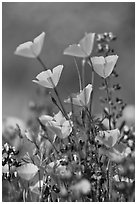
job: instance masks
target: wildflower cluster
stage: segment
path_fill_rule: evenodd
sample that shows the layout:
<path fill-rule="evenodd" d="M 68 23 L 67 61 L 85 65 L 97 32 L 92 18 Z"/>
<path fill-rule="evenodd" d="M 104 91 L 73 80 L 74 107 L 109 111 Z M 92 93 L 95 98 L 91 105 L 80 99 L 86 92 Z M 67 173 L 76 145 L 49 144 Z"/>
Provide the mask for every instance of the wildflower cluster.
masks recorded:
<path fill-rule="evenodd" d="M 3 149 L 3 166 L 7 165 L 8 169 L 5 177 L 5 167 L 3 171 L 3 179 L 7 178 L 11 181 L 7 175 L 8 171 L 10 176 L 13 168 L 18 178 L 18 183 L 21 187 L 22 197 L 22 201 L 41 201 L 52 202 L 79 201 L 84 202 L 88 201 L 92 202 L 117 201 L 134 201 L 134 187 L 135 183 L 134 176 L 134 151 L 135 147 L 134 134 L 134 123 L 129 127 L 126 123 L 126 119 L 119 124 L 119 118 L 121 118 L 126 104 L 118 97 L 112 94 L 122 88 L 119 84 L 110 84 L 110 78 L 118 76 L 115 69 L 118 59 L 118 57 L 110 47 L 110 42 L 116 39 L 112 32 L 102 34 L 88 33 L 80 40 L 78 44 L 72 44 L 64 50 L 63 54 L 68 55 L 74 58 L 79 80 L 79 92 L 72 94 L 63 102 L 58 91 L 57 87 L 65 65 L 58 65 L 51 70 L 48 68 L 40 57 L 45 37 L 45 33 L 43 32 L 31 42 L 29 41 L 20 45 L 16 48 L 15 54 L 23 57 L 34 58 L 40 63 L 44 71 L 40 72 L 33 81 L 36 84 L 50 90 L 49 95 L 53 104 L 58 108 L 58 112 L 50 114 L 39 112 L 36 116 L 38 127 L 37 131 L 31 130 L 30 128 L 26 129 L 25 134 L 23 139 L 27 141 L 33 148 L 31 152 L 26 152 L 17 162 L 16 151 L 12 150 L 10 154 L 11 147 L 7 150 Z M 93 115 L 94 83 L 95 73 L 103 80 L 100 89 L 105 91 L 106 97 L 100 99 L 103 107 L 103 111 L 100 117 Z M 85 74 L 85 65 L 90 65 L 91 73 L 91 83 L 86 85 Z M 79 70 L 76 58 L 80 58 L 82 62 L 82 75 Z M 97 43 L 97 54 L 103 54 L 100 56 L 93 56 L 92 51 Z M 71 111 L 69 113 L 64 107 L 64 102 L 70 106 Z M 127 194 L 130 190 L 130 195 Z"/>

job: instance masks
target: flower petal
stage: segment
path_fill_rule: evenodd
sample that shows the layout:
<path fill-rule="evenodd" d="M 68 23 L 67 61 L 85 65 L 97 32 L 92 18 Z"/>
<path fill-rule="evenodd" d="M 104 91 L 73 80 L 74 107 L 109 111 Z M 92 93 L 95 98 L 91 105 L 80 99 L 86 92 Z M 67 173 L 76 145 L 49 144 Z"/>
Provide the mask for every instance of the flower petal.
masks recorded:
<path fill-rule="evenodd" d="M 105 58 L 106 62 L 104 73 L 104 77 L 105 76 L 104 78 L 107 78 L 112 72 L 116 63 L 118 59 L 118 56 L 116 55 L 110 55 L 112 56 L 108 56 Z"/>
<path fill-rule="evenodd" d="M 54 88 L 54 84 L 52 82 L 52 78 L 51 80 L 52 76 L 52 73 L 50 69 L 49 70 L 41 72 L 41 73 L 36 76 L 36 79 L 38 79 L 38 80 L 34 80 L 32 81 L 44 87 L 49 88 Z"/>
<path fill-rule="evenodd" d="M 79 106 L 81 106 L 81 104 L 78 98 L 72 98 L 72 104 Z M 68 99 L 64 100 L 65 103 L 70 103 L 71 105 L 71 101 L 69 97 Z"/>
<path fill-rule="evenodd" d="M 40 35 L 35 38 L 33 42 L 29 41 L 19 45 L 16 49 L 14 53 L 15 54 L 21 56 L 30 58 L 34 58 L 38 57 L 42 49 L 44 42 L 45 34 L 43 31 Z"/>
<path fill-rule="evenodd" d="M 33 52 L 37 58 L 38 55 L 39 56 L 43 46 L 45 37 L 45 32 L 42 32 L 41 34 L 34 39 L 32 47 Z"/>
<path fill-rule="evenodd" d="M 104 78 L 107 78 L 112 72 L 117 61 L 118 57 L 117 55 L 112 55 L 108 56 L 105 58 L 101 56 L 99 57 L 92 57 L 91 59 L 93 66 L 94 71 L 99 75 Z"/>
<path fill-rule="evenodd" d="M 74 44 L 72 45 L 68 45 L 70 46 L 66 48 L 63 53 L 64 55 L 68 55 L 76 57 L 80 57 L 85 58 L 87 56 L 86 53 L 85 54 L 83 50 L 82 50 L 80 45 L 78 44 Z"/>
<path fill-rule="evenodd" d="M 63 122 L 66 121 L 66 120 L 61 111 L 60 111 L 55 115 L 54 116 L 54 120 L 61 125 L 62 125 Z"/>
<path fill-rule="evenodd" d="M 93 49 L 94 41 L 95 33 L 86 33 L 84 37 L 83 36 L 83 40 L 82 38 L 79 43 L 81 47 L 81 50 L 85 53 L 86 57 L 89 57 Z"/>
<path fill-rule="evenodd" d="M 59 80 L 63 69 L 63 65 L 59 65 L 54 68 L 53 69 L 52 80 L 55 86 L 57 86 Z"/>
<path fill-rule="evenodd" d="M 104 67 L 105 61 L 104 57 L 100 56 L 101 57 L 92 57 L 91 59 L 93 66 L 94 71 L 99 75 L 104 78 Z"/>
<path fill-rule="evenodd" d="M 52 117 L 48 115 L 43 115 L 39 117 L 40 120 L 43 124 L 47 124 L 46 123 L 53 120 L 53 117 Z"/>
<path fill-rule="evenodd" d="M 35 56 L 32 51 L 32 47 L 33 43 L 31 41 L 27 41 L 29 42 L 26 42 L 22 44 L 19 45 L 16 49 L 14 53 L 16 55 L 23 56 L 24 57 L 35 58 Z"/>
<path fill-rule="evenodd" d="M 94 39 L 95 33 L 88 33 L 88 34 L 86 33 L 84 37 L 80 40 L 78 44 L 75 44 L 71 45 L 65 49 L 63 54 L 72 56 L 77 57 L 85 58 L 90 56 L 91 53 L 93 48 L 94 43 Z"/>
<path fill-rule="evenodd" d="M 44 71 L 37 75 L 36 77 L 39 81 L 43 81 L 48 80 L 46 79 L 52 76 L 52 73 L 50 69 L 46 70 L 48 71 Z"/>
<path fill-rule="evenodd" d="M 42 81 L 32 80 L 33 82 L 38 84 L 46 88 L 54 88 L 52 84 L 47 81 Z"/>
<path fill-rule="evenodd" d="M 81 106 L 87 106 L 89 102 L 90 98 L 90 95 L 92 90 L 92 86 L 93 85 L 89 84 L 81 91 L 81 93 L 77 96 L 81 104 Z"/>
<path fill-rule="evenodd" d="M 96 136 L 96 139 L 100 141 L 102 143 L 107 147 L 110 148 L 114 146 L 117 142 L 120 136 L 120 133 L 118 129 L 114 129 L 114 130 L 103 131 L 99 131 L 99 135 Z"/>
<path fill-rule="evenodd" d="M 72 126 L 70 121 L 66 120 L 63 124 L 62 127 L 61 132 L 62 130 L 62 138 L 65 138 L 69 136 L 72 131 Z"/>

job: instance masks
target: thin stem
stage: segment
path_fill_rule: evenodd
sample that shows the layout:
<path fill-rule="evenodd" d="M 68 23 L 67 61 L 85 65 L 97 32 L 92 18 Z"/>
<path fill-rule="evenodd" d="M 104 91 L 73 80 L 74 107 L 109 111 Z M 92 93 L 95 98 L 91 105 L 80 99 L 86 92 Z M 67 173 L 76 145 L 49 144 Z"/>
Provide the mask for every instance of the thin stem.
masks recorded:
<path fill-rule="evenodd" d="M 74 61 L 76 68 L 79 80 L 79 82 L 80 92 L 82 89 L 82 82 L 81 78 L 80 73 L 77 62 L 74 56 Z"/>
<path fill-rule="evenodd" d="M 108 185 L 108 198 L 110 201 L 111 197 L 112 184 L 111 177 L 112 165 L 110 160 L 109 159 L 107 167 L 107 171 Z M 108 85 L 106 77 L 104 80 L 105 82 L 107 94 L 107 98 L 109 113 L 109 128 L 111 131 L 111 109 L 109 101 L 110 99 L 109 90 Z"/>
<path fill-rule="evenodd" d="M 64 115 L 65 116 L 63 111 L 57 103 L 55 99 L 52 97 L 51 92 L 50 94 L 52 102 L 56 105 L 61 112 L 63 116 Z"/>
<path fill-rule="evenodd" d="M 104 79 L 106 87 L 107 95 L 107 100 L 109 112 L 109 128 L 111 131 L 111 109 L 109 101 L 110 100 L 109 91 L 107 80 L 108 79 Z"/>
<path fill-rule="evenodd" d="M 63 114 L 67 120 L 69 120 L 68 116 L 64 108 L 61 100 L 56 87 L 54 87 L 54 91 L 57 97 L 61 107 L 64 114 Z"/>
<path fill-rule="evenodd" d="M 108 161 L 107 168 L 106 167 L 107 173 L 108 187 L 108 201 L 112 200 L 111 199 L 112 185 L 112 174 L 111 176 L 112 172 L 112 163 L 109 159 Z"/>
<path fill-rule="evenodd" d="M 92 104 L 93 100 L 94 86 L 94 72 L 92 62 L 90 58 L 89 59 L 89 63 L 91 67 L 92 71 L 92 79 L 91 77 L 92 90 L 90 98 L 90 101 L 89 110 L 92 115 L 92 108 L 93 104 L 92 106 L 93 102 Z"/>
<path fill-rule="evenodd" d="M 45 70 L 47 71 L 48 69 L 39 56 L 35 59 L 37 59 L 44 69 Z"/>
<path fill-rule="evenodd" d="M 85 59 L 83 59 L 82 62 L 82 84 L 84 90 L 85 87 Z"/>
<path fill-rule="evenodd" d="M 41 189 L 42 189 L 41 185 L 40 174 L 40 170 L 38 170 L 39 182 L 39 203 L 41 200 Z"/>

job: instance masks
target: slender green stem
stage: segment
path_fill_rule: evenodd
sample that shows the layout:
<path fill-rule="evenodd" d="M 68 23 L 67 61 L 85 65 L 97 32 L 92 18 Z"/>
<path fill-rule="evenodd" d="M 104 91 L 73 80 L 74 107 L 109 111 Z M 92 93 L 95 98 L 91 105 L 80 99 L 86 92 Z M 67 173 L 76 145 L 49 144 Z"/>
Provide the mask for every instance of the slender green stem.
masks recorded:
<path fill-rule="evenodd" d="M 77 62 L 75 58 L 74 56 L 74 61 L 78 75 L 79 81 L 80 92 L 82 89 L 82 82 L 81 78 L 80 73 Z"/>
<path fill-rule="evenodd" d="M 107 100 L 109 112 L 109 128 L 111 131 L 111 109 L 109 101 L 110 100 L 109 91 L 107 80 L 108 79 L 104 79 L 106 87 L 107 95 Z"/>
<path fill-rule="evenodd" d="M 92 113 L 93 99 L 94 87 L 94 72 L 92 62 L 90 58 L 89 59 L 89 63 L 91 67 L 92 71 L 92 79 L 91 77 L 92 90 L 90 98 L 90 101 L 89 110 L 92 115 Z"/>
<path fill-rule="evenodd" d="M 69 120 L 68 116 L 65 110 L 59 95 L 56 87 L 54 87 L 54 91 L 57 97 L 61 107 L 64 114 L 63 114 L 67 120 Z"/>
<path fill-rule="evenodd" d="M 110 202 L 111 198 L 112 184 L 112 180 L 111 182 L 112 178 L 112 174 L 111 176 L 112 168 L 112 164 L 110 160 L 108 160 L 107 171 L 108 186 L 108 199 Z M 111 131 L 111 109 L 109 101 L 110 99 L 109 89 L 107 79 L 104 79 L 106 87 L 107 97 L 108 106 L 109 112 L 109 128 Z"/>
<path fill-rule="evenodd" d="M 39 56 L 35 59 L 37 59 L 44 69 L 44 70 L 48 70 L 48 69 L 45 64 L 41 59 Z"/>
<path fill-rule="evenodd" d="M 108 187 L 108 201 L 111 201 L 111 197 L 112 187 L 112 163 L 109 159 L 108 161 L 107 168 L 106 167 L 107 173 L 107 177 L 108 185 L 107 183 Z"/>
<path fill-rule="evenodd" d="M 85 59 L 83 59 L 82 62 L 82 87 L 84 90 L 85 86 Z"/>
<path fill-rule="evenodd" d="M 61 111 L 62 115 L 64 115 L 64 112 L 63 111 L 57 103 L 56 101 L 51 94 L 50 92 L 51 99 L 53 103 L 57 106 L 60 111 Z"/>
<path fill-rule="evenodd" d="M 42 190 L 40 177 L 40 170 L 38 170 L 39 182 L 39 203 L 41 200 L 41 190 Z"/>

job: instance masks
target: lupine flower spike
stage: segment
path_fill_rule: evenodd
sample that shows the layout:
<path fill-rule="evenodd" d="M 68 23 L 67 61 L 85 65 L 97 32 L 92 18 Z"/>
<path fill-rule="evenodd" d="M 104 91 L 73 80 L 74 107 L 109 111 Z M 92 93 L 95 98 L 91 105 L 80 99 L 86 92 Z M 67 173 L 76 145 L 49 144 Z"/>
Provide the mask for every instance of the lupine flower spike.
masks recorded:
<path fill-rule="evenodd" d="M 30 41 L 29 41 L 19 45 L 16 49 L 14 53 L 16 55 L 17 55 L 30 58 L 36 58 L 40 55 L 44 42 L 45 36 L 45 32 L 43 32 L 32 41 L 34 42 Z"/>

